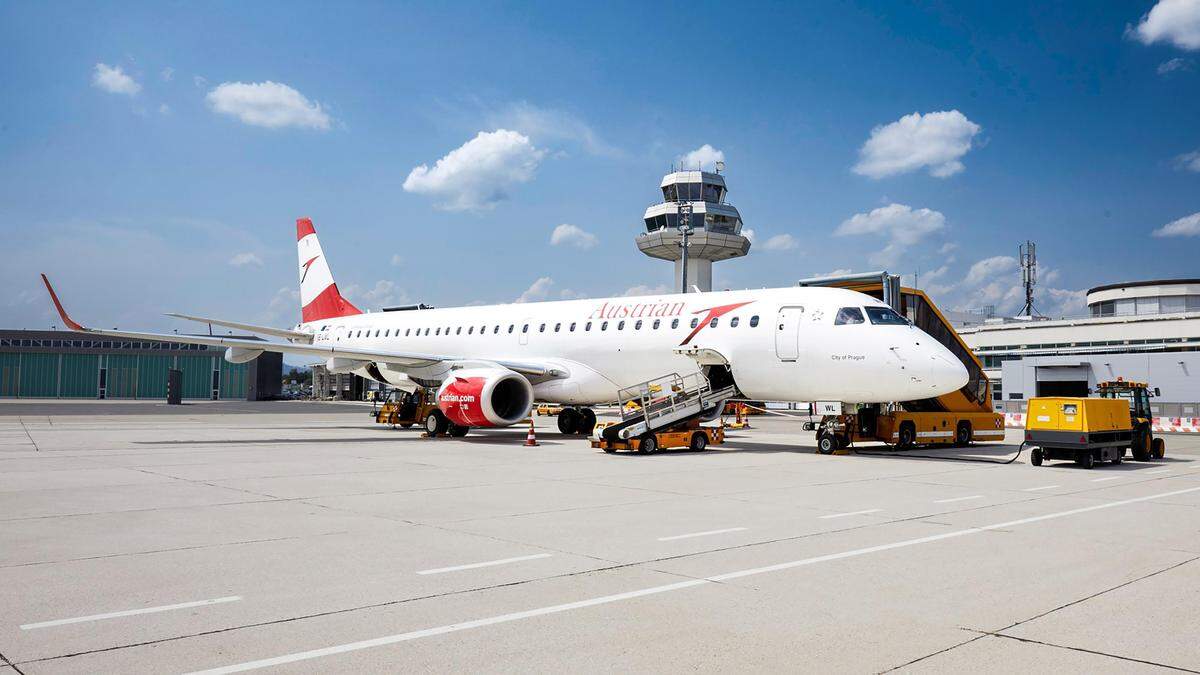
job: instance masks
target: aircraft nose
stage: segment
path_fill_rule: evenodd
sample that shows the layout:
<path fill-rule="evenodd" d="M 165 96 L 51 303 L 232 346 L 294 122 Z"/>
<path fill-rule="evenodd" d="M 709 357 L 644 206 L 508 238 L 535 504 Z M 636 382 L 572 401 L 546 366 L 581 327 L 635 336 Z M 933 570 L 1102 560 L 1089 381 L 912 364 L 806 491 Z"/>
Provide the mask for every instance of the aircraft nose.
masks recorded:
<path fill-rule="evenodd" d="M 932 387 L 937 391 L 937 395 L 943 395 L 960 389 L 968 383 L 969 377 L 968 371 L 961 361 L 941 345 L 938 345 L 930 360 L 930 378 Z"/>

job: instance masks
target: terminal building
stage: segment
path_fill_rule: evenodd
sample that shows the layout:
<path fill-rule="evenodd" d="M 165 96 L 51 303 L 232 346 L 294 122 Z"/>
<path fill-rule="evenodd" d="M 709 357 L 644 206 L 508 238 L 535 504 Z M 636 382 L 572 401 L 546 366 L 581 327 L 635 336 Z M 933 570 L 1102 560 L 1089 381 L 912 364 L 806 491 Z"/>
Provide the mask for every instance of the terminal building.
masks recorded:
<path fill-rule="evenodd" d="M 168 370 L 182 370 L 182 395 L 184 399 L 223 399 L 262 400 L 278 397 L 281 391 L 282 354 L 266 352 L 249 363 L 231 364 L 223 358 L 225 348 L 163 341 L 130 340 L 65 331 L 0 330 L 0 397 L 11 398 L 138 399 L 166 399 Z"/>
<path fill-rule="evenodd" d="M 993 385 L 994 409 L 1002 413 L 1024 413 L 1027 399 L 1036 396 L 1086 396 L 1100 382 L 1119 378 L 1145 382 L 1160 394 L 1151 400 L 1156 417 L 1200 417 L 1200 279 L 1131 281 L 1094 287 L 1087 292 L 1087 315 L 1078 318 L 1050 319 L 983 319 L 958 325 L 959 333 L 980 359 Z"/>

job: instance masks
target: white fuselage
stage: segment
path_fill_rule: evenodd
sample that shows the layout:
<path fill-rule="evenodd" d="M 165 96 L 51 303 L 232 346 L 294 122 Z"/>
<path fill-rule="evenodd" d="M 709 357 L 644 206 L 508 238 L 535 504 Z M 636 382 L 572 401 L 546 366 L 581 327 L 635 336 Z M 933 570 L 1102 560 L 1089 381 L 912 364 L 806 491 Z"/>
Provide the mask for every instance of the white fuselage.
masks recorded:
<path fill-rule="evenodd" d="M 531 377 L 537 400 L 570 404 L 594 404 L 615 401 L 618 389 L 673 373 L 686 374 L 700 370 L 694 358 L 674 352 L 682 346 L 704 349 L 708 359 L 727 360 L 735 382 L 746 397 L 758 400 L 872 402 L 916 400 L 946 394 L 967 384 L 966 370 L 950 351 L 912 325 L 857 323 L 834 325 L 841 308 L 887 307 L 881 302 L 864 294 L 836 288 L 791 287 L 785 288 L 369 313 L 301 324 L 298 329 L 314 334 L 314 344 L 346 348 L 383 349 L 455 356 L 484 363 L 494 359 L 551 363 L 569 375 L 544 381 Z M 439 382 L 451 371 L 443 362 L 418 369 L 406 366 L 409 377 L 378 362 L 386 381 L 399 385 Z"/>

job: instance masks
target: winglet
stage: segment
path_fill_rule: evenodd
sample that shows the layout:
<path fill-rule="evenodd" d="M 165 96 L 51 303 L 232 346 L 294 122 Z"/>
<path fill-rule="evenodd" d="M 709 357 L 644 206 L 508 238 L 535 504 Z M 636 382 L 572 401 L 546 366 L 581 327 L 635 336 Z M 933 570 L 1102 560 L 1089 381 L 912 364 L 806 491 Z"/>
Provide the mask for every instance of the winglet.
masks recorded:
<path fill-rule="evenodd" d="M 88 331 L 85 327 L 71 319 L 67 314 L 44 272 L 41 277 L 59 314 L 65 325 L 74 331 L 83 332 Z"/>

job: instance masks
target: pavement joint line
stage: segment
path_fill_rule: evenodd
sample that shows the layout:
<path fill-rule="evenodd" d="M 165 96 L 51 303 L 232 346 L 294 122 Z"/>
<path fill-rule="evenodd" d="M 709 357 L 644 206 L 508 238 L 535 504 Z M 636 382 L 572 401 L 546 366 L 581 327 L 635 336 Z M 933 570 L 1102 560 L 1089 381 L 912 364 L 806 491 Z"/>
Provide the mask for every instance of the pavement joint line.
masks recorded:
<path fill-rule="evenodd" d="M 227 596 L 223 597 L 158 606 L 102 613 L 62 619 L 23 624 L 18 627 L 22 630 L 32 630 L 57 626 L 102 620 L 191 608 L 233 602 L 242 600 L 242 596 Z"/>
<path fill-rule="evenodd" d="M 415 572 L 419 575 L 428 575 L 483 568 L 552 557 L 551 553 L 534 554 L 507 558 L 481 562 L 423 570 Z"/>
<path fill-rule="evenodd" d="M 968 496 L 944 499 L 939 500 L 935 500 L 932 502 L 938 504 L 951 503 L 965 501 L 969 500 L 982 499 L 984 495 L 971 495 L 973 496 Z"/>
<path fill-rule="evenodd" d="M 977 631 L 982 633 L 981 637 L 992 637 L 1006 639 L 1031 644 L 1035 644 L 1070 651 L 1081 652 L 1127 662 L 1138 663 L 1181 672 L 1192 673 L 1200 673 L 1200 670 L 1194 670 L 1168 664 L 1131 657 L 1079 647 L 1048 642 L 1029 638 L 1010 635 L 1000 632 Z"/>
<path fill-rule="evenodd" d="M 1038 491 L 1062 487 L 1060 485 L 1050 485 L 1028 488 L 1027 487 L 1021 491 L 1030 492 Z"/>
<path fill-rule="evenodd" d="M 1168 492 L 1115 501 L 976 527 L 972 527 L 948 532 L 769 565 L 652 587 L 478 619 L 310 650 L 193 672 L 191 675 L 221 675 L 292 663 L 424 638 L 569 611 L 686 589 L 706 584 L 768 573 L 946 540 L 1011 527 L 1050 520 L 1178 495 L 1200 491 L 1200 486 Z"/>
<path fill-rule="evenodd" d="M 862 515 L 880 512 L 884 509 L 879 508 L 870 509 L 824 515 L 818 517 L 821 519 L 830 519 L 839 518 L 858 515 Z"/>
<path fill-rule="evenodd" d="M 671 541 L 698 537 L 742 531 L 750 529 L 746 527 L 733 527 L 722 529 L 714 530 L 690 533 L 663 537 L 656 539 L 661 542 Z"/>

